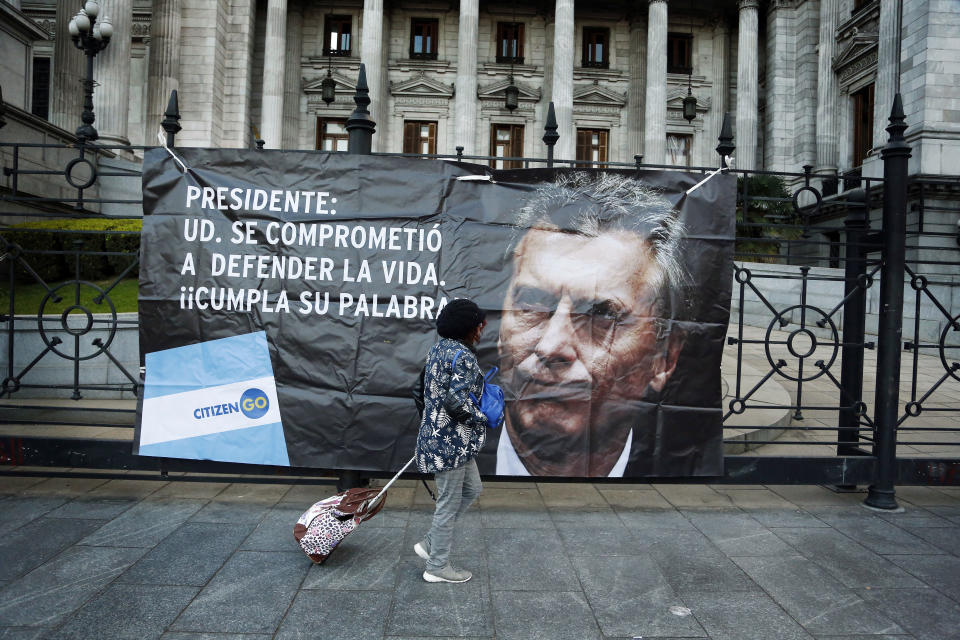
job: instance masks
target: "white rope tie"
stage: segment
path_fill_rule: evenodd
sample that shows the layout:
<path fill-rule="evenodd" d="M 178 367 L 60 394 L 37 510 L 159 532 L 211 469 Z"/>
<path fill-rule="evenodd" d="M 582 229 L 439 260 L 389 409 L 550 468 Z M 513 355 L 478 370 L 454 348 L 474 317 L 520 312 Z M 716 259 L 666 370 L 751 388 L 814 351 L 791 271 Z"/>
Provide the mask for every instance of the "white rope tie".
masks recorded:
<path fill-rule="evenodd" d="M 167 144 L 164 130 L 161 127 L 158 132 L 158 139 L 161 145 L 170 155 L 182 168 L 184 173 L 189 172 L 188 168 L 185 164 L 173 151 Z"/>
<path fill-rule="evenodd" d="M 705 178 L 687 190 L 686 192 L 687 196 L 707 182 L 713 177 L 730 168 L 734 160 L 734 158 L 730 156 L 724 156 L 724 162 L 728 166 L 723 166 L 723 163 L 718 169 L 707 174 Z"/>

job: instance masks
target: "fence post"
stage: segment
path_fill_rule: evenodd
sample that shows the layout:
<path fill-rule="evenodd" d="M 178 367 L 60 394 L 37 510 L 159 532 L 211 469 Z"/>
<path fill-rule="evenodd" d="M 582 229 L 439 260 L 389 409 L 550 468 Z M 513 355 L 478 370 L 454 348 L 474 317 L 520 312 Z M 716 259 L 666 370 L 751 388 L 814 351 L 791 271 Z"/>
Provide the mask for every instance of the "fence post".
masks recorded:
<path fill-rule="evenodd" d="M 897 508 L 894 486 L 896 481 L 896 432 L 898 420 L 902 332 L 903 294 L 905 267 L 905 248 L 908 160 L 911 156 L 910 146 L 906 144 L 903 134 L 906 127 L 901 96 L 896 93 L 887 129 L 889 141 L 880 153 L 884 164 L 883 209 L 882 234 L 883 238 L 875 402 L 875 438 L 874 451 L 877 461 L 874 483 L 870 487 L 865 503 L 869 507 L 889 510 Z"/>
<path fill-rule="evenodd" d="M 354 100 L 356 107 L 347 121 L 346 126 L 348 133 L 348 153 L 367 155 L 372 153 L 372 141 L 376 123 L 371 119 L 368 106 L 371 102 L 365 71 L 365 64 L 361 62 Z"/>
<path fill-rule="evenodd" d="M 724 112 L 721 129 L 718 139 L 719 143 L 716 150 L 720 156 L 721 163 L 721 167 L 727 167 L 726 157 L 732 155 L 736 148 L 734 142 L 729 112 Z"/>
<path fill-rule="evenodd" d="M 371 102 L 366 78 L 365 65 L 361 62 L 354 101 L 357 106 L 348 119 L 346 126 L 348 133 L 348 154 L 369 155 L 372 151 L 372 138 L 375 131 L 375 123 L 370 117 L 368 106 Z M 369 478 L 365 477 L 357 470 L 339 470 L 337 486 L 337 491 L 341 492 L 351 488 L 369 486 Z"/>
<path fill-rule="evenodd" d="M 182 129 L 179 124 L 180 116 L 178 104 L 178 95 L 177 90 L 172 89 L 167 108 L 164 114 L 164 119 L 161 123 L 161 126 L 167 135 L 167 146 L 172 149 L 175 145 L 175 136 Z"/>
<path fill-rule="evenodd" d="M 542 140 L 547 146 L 547 167 L 552 169 L 553 165 L 554 146 L 560 137 L 557 132 L 558 126 L 555 114 L 554 104 L 552 101 L 549 103 L 547 119 L 544 127 L 545 131 Z"/>
<path fill-rule="evenodd" d="M 858 447 L 859 441 L 860 411 L 863 388 L 863 373 L 866 303 L 866 253 L 865 246 L 868 227 L 868 200 L 862 191 L 848 193 L 847 215 L 844 222 L 845 230 L 845 254 L 844 299 L 842 329 L 842 357 L 839 407 L 849 407 L 840 410 L 837 455 L 863 455 Z"/>

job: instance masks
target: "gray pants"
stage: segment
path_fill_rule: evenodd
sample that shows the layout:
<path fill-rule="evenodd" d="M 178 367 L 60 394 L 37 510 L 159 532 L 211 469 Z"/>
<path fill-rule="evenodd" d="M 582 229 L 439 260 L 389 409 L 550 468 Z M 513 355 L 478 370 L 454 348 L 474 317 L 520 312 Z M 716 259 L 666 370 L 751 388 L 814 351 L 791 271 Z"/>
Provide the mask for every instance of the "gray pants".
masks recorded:
<path fill-rule="evenodd" d="M 447 565 L 455 523 L 478 497 L 482 490 L 481 480 L 475 459 L 471 459 L 464 466 L 448 471 L 436 473 L 435 478 L 437 491 L 435 512 L 433 518 L 432 525 L 425 538 L 429 546 L 430 558 L 426 565 L 428 570 L 438 570 Z"/>

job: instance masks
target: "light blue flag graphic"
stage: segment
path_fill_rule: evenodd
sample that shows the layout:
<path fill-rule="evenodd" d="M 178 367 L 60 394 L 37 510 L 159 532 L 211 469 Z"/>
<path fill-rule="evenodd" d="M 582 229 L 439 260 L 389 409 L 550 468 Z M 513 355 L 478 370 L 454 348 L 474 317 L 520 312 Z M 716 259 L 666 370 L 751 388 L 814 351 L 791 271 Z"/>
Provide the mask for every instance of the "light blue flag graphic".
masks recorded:
<path fill-rule="evenodd" d="M 139 446 L 140 455 L 271 465 L 290 466 L 281 420 L 274 377 L 265 332 L 259 331 L 146 354 L 146 374 Z"/>

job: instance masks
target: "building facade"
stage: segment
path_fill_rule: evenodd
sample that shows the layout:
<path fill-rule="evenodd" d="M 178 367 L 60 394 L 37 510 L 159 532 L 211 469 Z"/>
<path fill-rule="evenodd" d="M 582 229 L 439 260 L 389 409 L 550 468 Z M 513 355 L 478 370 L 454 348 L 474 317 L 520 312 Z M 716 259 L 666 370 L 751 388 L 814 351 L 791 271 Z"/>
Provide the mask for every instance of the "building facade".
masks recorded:
<path fill-rule="evenodd" d="M 154 144 L 170 90 L 178 89 L 183 129 L 177 143 L 185 146 L 248 147 L 261 138 L 268 148 L 343 149 L 359 65 L 365 64 L 375 123 L 374 151 L 453 154 L 460 145 L 468 155 L 543 157 L 546 150 L 541 139 L 549 102 L 554 102 L 559 128 L 556 158 L 632 162 L 638 153 L 651 164 L 714 165 L 716 140 L 724 111 L 733 115 L 739 168 L 798 171 L 807 163 L 825 178 L 850 174 L 879 175 L 878 151 L 886 140 L 885 125 L 897 89 L 903 96 L 913 154 L 911 174 L 951 174 L 960 163 L 960 100 L 955 79 L 960 76 L 960 0 L 720 0 L 710 3 L 676 0 L 639 0 L 601 3 L 404 0 L 344 0 L 340 2 L 291 0 L 101 0 L 118 36 L 96 60 L 98 130 L 108 143 Z M 25 86 L 14 88 L 16 72 L 4 56 L 4 99 L 71 132 L 79 120 L 82 56 L 62 34 L 81 3 L 1 0 L 9 25 L 27 18 L 51 35 L 33 40 L 29 55 L 18 54 Z M 683 119 L 683 99 L 689 94 L 697 98 L 696 118 Z M 324 102 L 321 85 L 328 76 L 336 82 L 335 101 Z M 517 108 L 505 108 L 505 89 L 512 84 L 518 89 Z M 17 41 L 23 49 L 29 29 L 19 24 Z"/>

